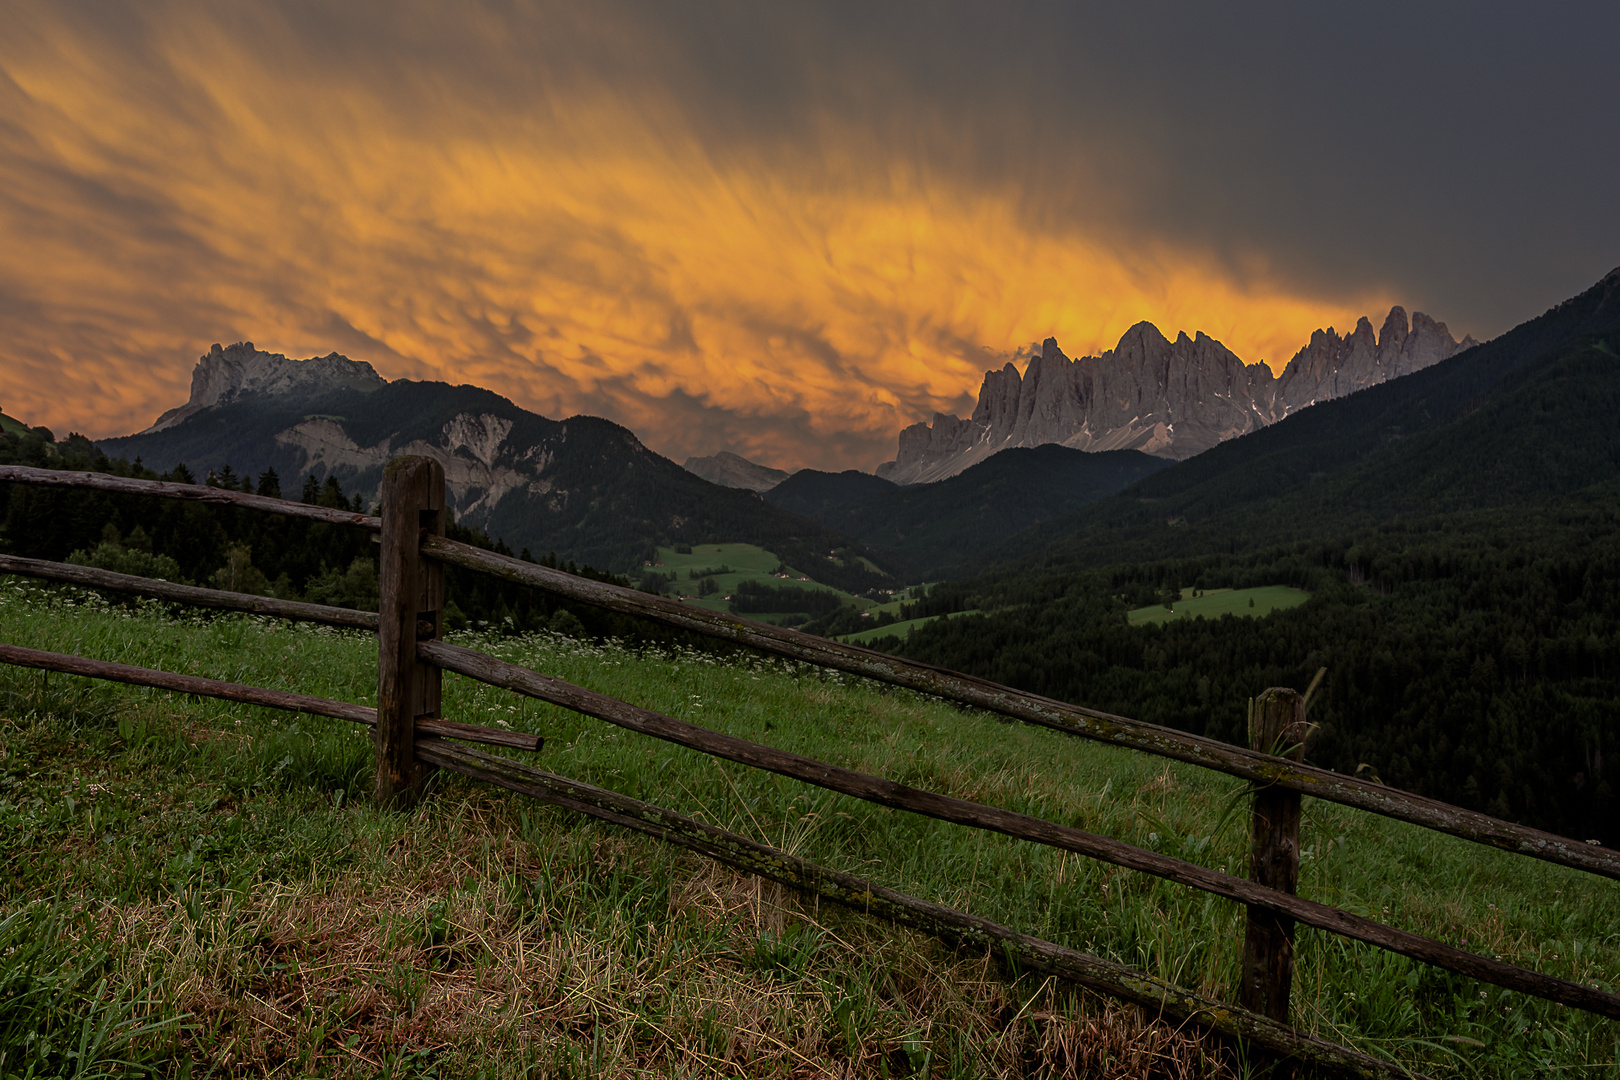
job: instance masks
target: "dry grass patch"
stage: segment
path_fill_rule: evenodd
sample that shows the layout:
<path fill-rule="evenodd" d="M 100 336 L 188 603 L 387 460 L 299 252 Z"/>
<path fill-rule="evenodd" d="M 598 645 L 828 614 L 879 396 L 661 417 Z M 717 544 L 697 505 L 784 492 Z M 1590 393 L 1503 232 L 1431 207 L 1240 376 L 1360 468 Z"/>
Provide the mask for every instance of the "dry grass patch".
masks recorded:
<path fill-rule="evenodd" d="M 396 830 L 362 839 L 353 865 L 342 873 L 233 891 L 221 888 L 99 910 L 94 921 L 102 934 L 130 945 L 123 963 L 163 990 L 170 1006 L 191 1016 L 176 1049 L 195 1075 L 269 1076 L 777 1076 L 1222 1077 L 1232 1074 L 1208 1041 L 1053 982 L 1011 981 L 990 956 L 970 955 L 702 860 L 547 810 L 525 816 L 499 796 L 446 790 Z"/>

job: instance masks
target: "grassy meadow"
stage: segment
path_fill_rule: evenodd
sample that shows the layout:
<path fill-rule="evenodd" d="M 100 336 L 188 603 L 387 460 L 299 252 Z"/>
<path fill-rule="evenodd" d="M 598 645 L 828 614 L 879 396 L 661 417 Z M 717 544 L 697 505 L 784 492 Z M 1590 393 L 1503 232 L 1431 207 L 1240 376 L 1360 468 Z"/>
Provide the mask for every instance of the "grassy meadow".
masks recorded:
<path fill-rule="evenodd" d="M 843 636 L 839 639 L 847 643 L 866 645 L 883 638 L 893 636 L 903 638 L 912 630 L 941 618 L 948 618 L 964 615 L 979 614 L 978 608 L 964 611 L 900 621 L 883 626 Z"/>
<path fill-rule="evenodd" d="M 1261 617 L 1275 611 L 1297 606 L 1309 599 L 1310 594 L 1302 590 L 1286 586 L 1267 586 L 1254 588 L 1199 590 L 1195 597 L 1192 587 L 1182 587 L 1180 598 L 1171 609 L 1159 604 L 1133 610 L 1128 613 L 1128 623 L 1137 625 L 1203 617 L 1213 619 L 1225 615 Z"/>
<path fill-rule="evenodd" d="M 2 667 L 0 674 L 0 1077 L 76 1075 L 437 1077 L 1258 1076 L 1241 1054 L 1046 979 L 1013 976 L 998 961 L 788 893 L 641 837 L 442 773 L 414 812 L 379 813 L 367 801 L 372 753 L 364 730 L 333 721 Z M 680 718 L 911 784 L 1028 812 L 1234 872 L 1244 865 L 1246 819 L 1238 781 L 1007 722 L 919 695 L 750 654 L 638 649 L 544 634 L 519 638 L 456 636 L 456 641 Z M 730 764 L 448 675 L 445 715 L 545 734 L 535 765 L 675 808 L 807 857 L 1232 1000 L 1244 916 L 1229 902 L 1074 856 L 873 806 Z M 1307 799 L 1300 893 L 1553 974 L 1611 988 L 1620 980 L 1620 885 Z M 1615 1076 L 1620 1067 L 1620 1026 L 1301 928 L 1294 1020 L 1319 1034 L 1445 1077 Z M 366 703 L 374 698 L 375 642 L 365 635 L 236 616 L 208 617 L 0 577 L 0 641 Z"/>
<path fill-rule="evenodd" d="M 725 598 L 735 591 L 740 583 L 747 580 L 774 587 L 824 591 L 835 594 L 841 603 L 864 611 L 878 607 L 873 601 L 815 581 L 792 567 L 786 567 L 787 578 L 773 578 L 773 571 L 782 564 L 778 557 L 761 547 L 743 543 L 691 545 L 691 552 L 680 552 L 668 547 L 657 548 L 656 565 L 642 568 L 675 575 L 675 581 L 666 588 L 666 593 L 682 597 L 687 603 L 726 613 L 731 608 Z M 713 579 L 719 590 L 707 596 L 698 596 L 698 583 L 705 578 Z M 773 622 L 794 612 L 750 614 L 750 618 Z"/>

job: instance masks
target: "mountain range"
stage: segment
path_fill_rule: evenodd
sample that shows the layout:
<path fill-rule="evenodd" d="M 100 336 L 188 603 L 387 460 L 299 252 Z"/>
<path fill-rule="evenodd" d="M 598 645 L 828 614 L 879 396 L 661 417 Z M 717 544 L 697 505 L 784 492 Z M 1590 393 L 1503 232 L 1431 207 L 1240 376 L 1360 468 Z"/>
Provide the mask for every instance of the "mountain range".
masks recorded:
<path fill-rule="evenodd" d="M 1076 360 L 1067 358 L 1049 337 L 1020 374 L 1012 363 L 985 373 L 975 409 L 968 419 L 943 414 L 901 430 L 896 459 L 879 466 L 876 474 L 901 484 L 927 483 L 952 476 L 1004 449 L 1053 443 L 1084 450 L 1133 449 L 1178 461 L 1199 454 L 1219 443 L 1262 428 L 1317 402 L 1332 400 L 1428 367 L 1476 344 L 1471 337 L 1455 342 L 1445 325 L 1417 312 L 1409 324 L 1404 308 L 1393 307 L 1376 335 L 1364 316 L 1351 334 L 1341 337 L 1331 328 L 1317 331 L 1276 378 L 1264 363 L 1246 364 L 1222 344 L 1200 332 L 1190 339 L 1183 331 L 1172 343 L 1151 323 L 1141 322 L 1127 330 L 1113 350 Z"/>
<path fill-rule="evenodd" d="M 1585 291 L 1498 337 L 1417 372 L 1314 407 L 1174 465 L 1080 512 L 1057 516 L 988 553 L 982 564 L 1013 574 L 1038 564 L 1044 571 L 1271 545 L 1383 521 L 1468 509 L 1540 503 L 1613 480 L 1620 472 L 1620 300 L 1620 268 Z"/>
<path fill-rule="evenodd" d="M 1151 324 L 1137 324 L 1104 356 L 1069 360 L 1049 338 L 1021 375 L 1012 365 L 987 373 L 974 419 L 939 418 L 901 433 L 902 455 L 884 475 L 773 470 L 729 453 L 688 460 L 686 469 L 649 450 L 629 430 L 597 417 L 551 420 L 478 387 L 383 379 L 370 365 L 333 354 L 301 361 L 258 350 L 249 342 L 210 349 L 195 365 L 190 399 L 137 435 L 100 441 L 105 452 L 162 466 L 185 461 L 199 472 L 231 463 L 240 475 L 274 467 L 286 479 L 335 476 L 349 489 L 373 494 L 384 463 L 396 453 L 424 453 L 443 462 L 457 520 L 518 546 L 621 571 L 639 567 L 655 544 L 743 541 L 762 545 L 806 569 L 838 547 L 855 547 L 884 572 L 916 580 L 975 563 L 1008 563 L 1052 544 L 1109 548 L 1170 521 L 1199 520 L 1216 504 L 1240 505 L 1257 490 L 1274 499 L 1305 477 L 1324 475 L 1417 427 L 1411 411 L 1434 407 L 1425 386 L 1489 385 L 1536 347 L 1565 337 L 1579 299 L 1543 334 L 1535 321 L 1484 347 L 1454 340 L 1443 324 L 1393 308 L 1378 334 L 1364 318 L 1349 336 L 1319 330 L 1275 380 L 1263 365 L 1247 365 L 1205 334 L 1168 341 Z M 932 482 L 899 485 L 901 463 Z M 1195 445 L 1206 451 L 1176 464 Z M 1460 407 L 1451 390 L 1444 408 Z"/>
<path fill-rule="evenodd" d="M 140 435 L 101 444 L 109 452 L 162 465 L 277 467 L 293 490 L 303 472 L 339 475 L 363 490 L 393 452 L 431 453 L 446 463 L 458 518 L 518 544 L 619 569 L 656 543 L 749 539 L 814 577 L 817 558 L 871 578 L 838 586 L 856 592 L 945 576 L 868 619 L 882 648 L 1040 693 L 1234 742 L 1246 737 L 1245 703 L 1263 686 L 1303 686 L 1328 669 L 1312 708 L 1314 762 L 1574 836 L 1620 844 L 1620 805 L 1601 765 L 1620 722 L 1620 268 L 1582 293 L 1488 342 L 1462 349 L 1436 324 L 1388 319 L 1383 333 L 1320 334 L 1265 396 L 1239 401 L 1256 424 L 1182 461 L 1132 448 L 1098 451 L 1054 444 L 1004 448 L 940 481 L 905 486 L 872 474 L 801 471 L 757 493 L 713 484 L 646 449 L 629 431 L 594 417 L 547 420 L 480 388 L 381 380 L 370 369 L 333 356 L 293 362 L 243 344 L 211 351 L 199 361 L 192 400 Z M 1066 399 L 1043 390 L 1089 369 L 1050 345 L 1022 376 L 1001 379 L 1001 412 L 1039 434 L 1040 403 Z M 1189 592 L 1235 592 L 1226 614 L 1132 625 L 1127 610 L 1172 605 Z M 1286 585 L 1311 594 L 1299 607 L 1245 619 L 1240 595 Z M 1230 373 L 1209 338 L 1158 344 L 1139 326 L 1140 353 L 1203 349 Z M 844 606 L 810 627 L 839 635 L 864 629 L 861 613 Z M 777 479 L 721 458 L 729 478 Z M 1453 351 L 1435 361 L 1412 338 Z"/>
<path fill-rule="evenodd" d="M 199 473 L 229 463 L 238 474 L 253 475 L 273 467 L 292 489 L 303 476 L 337 477 L 345 487 L 373 498 L 386 460 L 401 453 L 423 454 L 439 460 L 445 469 L 449 503 L 458 521 L 519 547 L 618 570 L 639 566 L 655 544 L 733 539 L 801 553 L 826 550 L 843 542 L 827 528 L 774 507 L 751 492 L 711 484 L 645 447 L 628 428 L 588 415 L 554 420 L 529 412 L 493 392 L 473 386 L 383 379 L 367 364 L 333 354 L 308 360 L 289 359 L 244 342 L 210 349 L 195 365 L 190 399 L 137 435 L 98 441 L 104 452 L 164 468 L 183 461 Z"/>
<path fill-rule="evenodd" d="M 479 387 L 384 379 L 368 364 L 333 354 L 299 361 L 243 343 L 212 347 L 194 366 L 190 398 L 136 435 L 99 441 L 104 452 L 164 468 L 183 462 L 201 474 L 230 464 L 235 474 L 252 476 L 272 467 L 290 484 L 305 476 L 334 477 L 347 489 L 373 500 L 385 461 L 403 452 L 435 457 L 445 468 L 449 502 L 458 522 L 520 547 L 622 572 L 640 567 L 656 545 L 737 541 L 759 544 L 799 569 L 836 578 L 838 586 L 856 591 L 931 574 L 980 554 L 1028 527 L 1112 493 L 1166 463 L 1135 451 L 1095 454 L 1051 446 L 985 461 L 951 483 L 905 488 L 868 474 L 786 473 L 725 453 L 688 460 L 685 469 L 647 449 L 632 432 L 601 418 L 581 416 L 551 421 Z M 829 556 L 845 547 L 879 569 L 853 581 L 847 567 L 868 564 Z M 820 506 L 808 493 L 828 491 Z"/>

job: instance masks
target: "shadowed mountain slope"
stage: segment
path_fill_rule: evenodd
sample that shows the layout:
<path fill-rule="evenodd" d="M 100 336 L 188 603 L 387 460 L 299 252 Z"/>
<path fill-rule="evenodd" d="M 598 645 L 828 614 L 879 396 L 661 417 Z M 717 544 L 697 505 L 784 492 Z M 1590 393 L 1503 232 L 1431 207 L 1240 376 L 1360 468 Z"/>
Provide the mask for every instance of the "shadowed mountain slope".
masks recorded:
<path fill-rule="evenodd" d="M 974 558 L 1022 529 L 1095 502 L 1169 465 L 1167 461 L 1133 450 L 1086 452 L 1051 444 L 1005 450 L 957 475 L 935 483 L 900 488 L 880 478 L 856 472 L 833 474 L 804 470 L 765 495 L 768 501 L 813 519 L 895 559 L 914 577 L 931 577 Z"/>
<path fill-rule="evenodd" d="M 364 392 L 344 386 L 289 394 L 241 395 L 201 408 L 164 429 L 99 442 L 108 455 L 138 458 L 161 470 L 183 461 L 199 473 L 230 464 L 238 474 L 255 476 L 267 468 L 277 469 L 285 489 L 294 494 L 304 476 L 337 476 L 346 488 L 374 495 L 386 460 L 402 452 L 430 455 L 443 463 L 456 519 L 518 547 L 619 570 L 637 566 L 656 544 L 736 540 L 789 549 L 799 542 L 820 549 L 843 543 L 823 526 L 773 507 L 752 493 L 709 483 L 644 447 L 631 431 L 601 418 L 580 416 L 558 421 L 531 413 L 495 393 L 476 387 L 398 380 Z"/>

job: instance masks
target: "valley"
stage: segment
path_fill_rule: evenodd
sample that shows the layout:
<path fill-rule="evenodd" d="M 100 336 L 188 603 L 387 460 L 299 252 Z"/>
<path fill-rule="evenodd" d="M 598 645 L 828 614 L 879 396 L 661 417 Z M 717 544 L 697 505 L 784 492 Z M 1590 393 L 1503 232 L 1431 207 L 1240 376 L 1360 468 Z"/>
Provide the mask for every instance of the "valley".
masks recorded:
<path fill-rule="evenodd" d="M 712 610 L 745 613 L 751 618 L 783 625 L 800 625 L 819 609 L 805 606 L 805 597 L 814 597 L 824 605 L 818 612 L 822 614 L 845 605 L 864 612 L 880 606 L 874 599 L 854 595 L 815 580 L 782 562 L 779 557 L 760 547 L 740 543 L 683 545 L 684 549 L 658 548 L 655 560 L 644 563 L 642 586 L 659 585 L 658 578 L 667 576 L 671 579 L 659 589 L 665 594 Z M 740 606 L 733 598 L 746 590 L 752 592 L 752 604 L 745 600 Z M 772 598 L 781 598 L 780 610 L 773 610 L 768 602 Z"/>
<path fill-rule="evenodd" d="M 1347 772 L 1366 766 L 1397 785 L 1585 839 L 1620 842 L 1620 810 L 1600 762 L 1620 736 L 1620 611 L 1611 543 L 1620 503 L 1620 272 L 1485 344 L 1453 347 L 1432 322 L 1402 337 L 1405 314 L 1394 311 L 1381 334 L 1323 335 L 1295 359 L 1321 383 L 1335 358 L 1356 355 L 1363 389 L 1300 407 L 1182 461 L 1131 450 L 1087 451 L 1055 444 L 1004 449 L 939 482 L 904 486 L 868 473 L 768 470 L 735 455 L 713 457 L 719 479 L 744 477 L 757 490 L 713 484 L 650 451 L 625 429 L 595 418 L 549 421 L 482 389 L 384 380 L 338 355 L 297 362 L 239 345 L 204 355 L 194 376 L 193 401 L 141 435 L 97 444 L 8 428 L 9 459 L 68 468 L 135 469 L 105 454 L 138 450 L 148 462 L 184 452 L 193 466 L 172 475 L 247 488 L 263 460 L 303 471 L 312 458 L 256 458 L 323 424 L 325 480 L 305 472 L 304 497 L 364 506 L 376 463 L 355 453 L 427 452 L 447 460 L 458 525 L 497 549 L 625 581 L 704 607 L 874 646 L 1037 692 L 1228 740 L 1242 741 L 1242 703 L 1263 685 L 1300 684 L 1325 666 L 1315 760 Z M 171 553 L 182 576 L 206 582 L 240 545 L 269 590 L 366 599 L 372 564 L 363 550 L 297 551 L 275 535 L 250 537 L 226 517 L 207 527 L 11 491 L 0 544 L 37 557 L 134 558 L 115 544 L 98 556 L 104 527 Z M 651 631 L 521 591 L 505 593 L 462 578 L 451 593 L 465 623 L 636 636 Z M 1537 714 L 1557 712 L 1556 738 L 1534 733 Z M 1078 370 L 1055 353 L 1046 367 Z"/>

